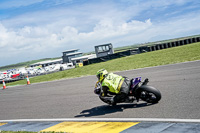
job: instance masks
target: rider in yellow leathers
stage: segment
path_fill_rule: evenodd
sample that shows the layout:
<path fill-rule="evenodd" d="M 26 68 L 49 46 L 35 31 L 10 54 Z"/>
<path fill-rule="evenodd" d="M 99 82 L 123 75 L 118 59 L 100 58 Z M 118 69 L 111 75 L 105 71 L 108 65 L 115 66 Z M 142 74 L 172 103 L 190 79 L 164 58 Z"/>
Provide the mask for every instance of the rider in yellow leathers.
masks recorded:
<path fill-rule="evenodd" d="M 125 102 L 125 101 L 128 102 L 129 100 L 128 96 L 130 85 L 130 80 L 128 78 L 124 77 L 121 76 L 116 74 L 106 72 L 108 71 L 104 69 L 100 69 L 97 73 L 96 75 L 98 79 L 98 80 L 96 84 L 97 87 L 97 84 L 101 84 L 101 90 L 99 89 L 95 89 L 95 93 L 100 95 L 100 97 L 106 97 L 107 95 L 108 94 L 115 95 L 114 97 L 110 99 L 110 104 L 112 105 L 116 105 L 116 103 Z"/>

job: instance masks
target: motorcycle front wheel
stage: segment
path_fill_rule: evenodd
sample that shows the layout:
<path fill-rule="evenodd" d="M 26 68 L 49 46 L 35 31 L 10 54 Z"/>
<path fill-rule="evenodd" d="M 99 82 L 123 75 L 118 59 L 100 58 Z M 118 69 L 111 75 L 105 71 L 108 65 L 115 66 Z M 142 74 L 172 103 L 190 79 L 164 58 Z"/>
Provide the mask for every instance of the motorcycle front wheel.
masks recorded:
<path fill-rule="evenodd" d="M 141 85 L 143 86 L 139 87 L 139 96 L 142 100 L 147 102 L 148 103 L 157 103 L 159 102 L 161 98 L 161 94 L 160 91 L 155 88 L 151 86 L 145 85 Z"/>

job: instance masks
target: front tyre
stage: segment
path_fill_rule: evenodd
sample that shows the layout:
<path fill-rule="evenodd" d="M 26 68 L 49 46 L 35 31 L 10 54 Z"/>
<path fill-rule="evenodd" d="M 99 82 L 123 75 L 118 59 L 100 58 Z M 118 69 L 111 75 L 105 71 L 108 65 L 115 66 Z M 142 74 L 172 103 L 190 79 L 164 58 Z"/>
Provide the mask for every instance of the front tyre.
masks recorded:
<path fill-rule="evenodd" d="M 141 85 L 143 86 L 139 87 L 139 95 L 141 96 L 139 96 L 142 100 L 147 102 L 148 103 L 159 103 L 157 102 L 161 99 L 161 95 L 160 91 L 155 88 L 151 86 L 145 85 Z"/>

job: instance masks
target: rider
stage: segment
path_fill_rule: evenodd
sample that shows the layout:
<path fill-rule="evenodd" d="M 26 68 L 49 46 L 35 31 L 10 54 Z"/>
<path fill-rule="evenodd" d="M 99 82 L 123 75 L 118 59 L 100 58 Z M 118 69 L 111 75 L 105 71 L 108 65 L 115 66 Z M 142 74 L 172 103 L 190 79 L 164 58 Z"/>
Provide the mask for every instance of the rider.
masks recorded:
<path fill-rule="evenodd" d="M 117 75 L 118 74 L 109 73 L 104 69 L 100 69 L 97 73 L 96 75 L 98 79 L 98 82 L 96 83 L 100 83 L 102 87 L 103 92 L 101 92 L 97 89 L 96 88 L 95 93 L 101 95 L 99 96 L 104 97 L 108 95 L 106 94 L 113 94 L 115 95 L 110 101 L 112 105 L 116 105 L 114 104 L 121 102 L 129 101 L 128 95 L 130 86 L 130 80 L 128 78 Z"/>

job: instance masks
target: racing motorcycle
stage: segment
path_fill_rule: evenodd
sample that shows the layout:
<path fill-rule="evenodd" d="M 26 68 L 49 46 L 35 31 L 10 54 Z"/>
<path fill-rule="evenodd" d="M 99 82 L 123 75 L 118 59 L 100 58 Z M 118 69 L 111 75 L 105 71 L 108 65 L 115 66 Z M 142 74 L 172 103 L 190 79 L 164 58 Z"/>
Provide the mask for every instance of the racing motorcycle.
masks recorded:
<path fill-rule="evenodd" d="M 128 96 L 129 98 L 129 100 L 128 101 L 124 100 L 119 103 L 132 103 L 136 100 L 138 103 L 140 99 L 148 103 L 158 103 L 161 98 L 161 94 L 159 90 L 151 86 L 147 85 L 149 81 L 147 77 L 143 82 L 141 77 L 136 77 L 138 78 L 133 78 L 131 81 L 131 83 Z M 115 96 L 109 95 L 105 97 L 100 96 L 100 93 L 102 92 L 101 85 L 100 83 L 97 83 L 95 89 L 95 91 L 100 91 L 100 92 L 95 94 L 99 94 L 99 98 L 104 102 L 110 105 L 111 105 L 110 99 Z"/>

